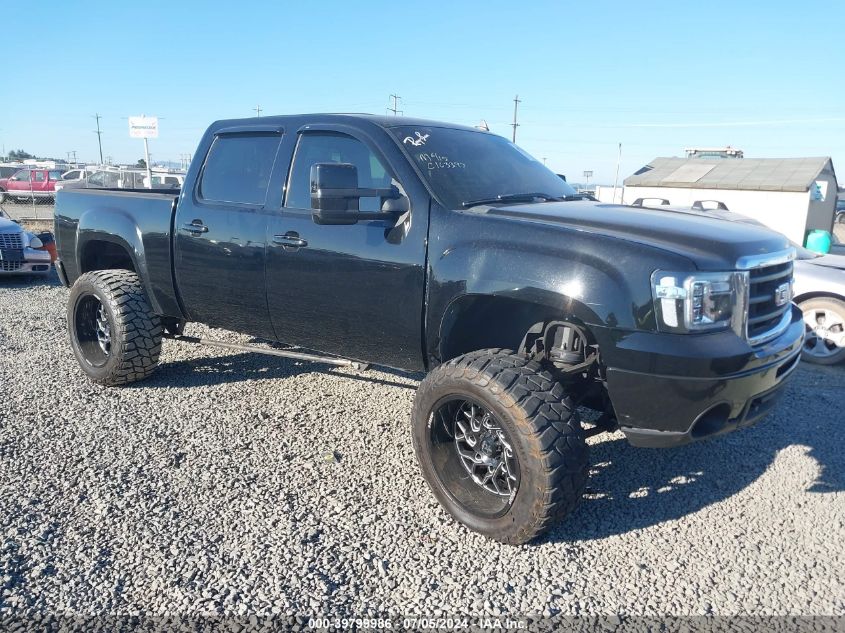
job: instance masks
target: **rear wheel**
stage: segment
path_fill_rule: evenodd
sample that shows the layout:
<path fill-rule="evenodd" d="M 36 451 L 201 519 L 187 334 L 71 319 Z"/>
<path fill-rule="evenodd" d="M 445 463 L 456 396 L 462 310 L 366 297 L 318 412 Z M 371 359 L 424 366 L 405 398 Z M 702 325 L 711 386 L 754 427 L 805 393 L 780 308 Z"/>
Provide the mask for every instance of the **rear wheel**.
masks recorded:
<path fill-rule="evenodd" d="M 845 361 L 845 302 L 831 297 L 819 297 L 802 301 L 799 305 L 803 313 L 806 333 L 802 355 L 802 359 L 808 362 L 817 364 L 832 365 Z"/>
<path fill-rule="evenodd" d="M 74 284 L 71 290 L 67 311 L 68 327 L 72 349 L 82 369 L 93 382 L 108 386 L 122 385 L 144 379 L 153 372 L 158 362 L 161 348 L 162 328 L 160 318 L 152 311 L 140 280 L 136 273 L 126 270 L 104 270 L 83 274 Z"/>
<path fill-rule="evenodd" d="M 494 349 L 475 352 L 457 358 L 433 370 L 423 381 L 416 395 L 413 413 L 413 441 L 422 472 L 440 503 L 459 521 L 471 529 L 502 542 L 518 544 L 532 540 L 571 512 L 581 497 L 587 481 L 588 454 L 578 415 L 559 383 L 537 363 L 505 350 Z"/>

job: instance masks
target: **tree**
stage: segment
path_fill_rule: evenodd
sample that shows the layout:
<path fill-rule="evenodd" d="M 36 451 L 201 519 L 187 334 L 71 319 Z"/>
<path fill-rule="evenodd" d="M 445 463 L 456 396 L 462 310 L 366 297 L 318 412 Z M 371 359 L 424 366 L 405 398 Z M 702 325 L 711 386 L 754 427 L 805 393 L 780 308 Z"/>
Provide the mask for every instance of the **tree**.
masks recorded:
<path fill-rule="evenodd" d="M 136 166 L 140 168 L 146 168 L 146 163 L 145 159 L 142 158 L 137 160 Z"/>
<path fill-rule="evenodd" d="M 22 160 L 35 158 L 35 156 L 28 153 L 21 149 L 11 150 L 8 155 L 9 160 Z"/>

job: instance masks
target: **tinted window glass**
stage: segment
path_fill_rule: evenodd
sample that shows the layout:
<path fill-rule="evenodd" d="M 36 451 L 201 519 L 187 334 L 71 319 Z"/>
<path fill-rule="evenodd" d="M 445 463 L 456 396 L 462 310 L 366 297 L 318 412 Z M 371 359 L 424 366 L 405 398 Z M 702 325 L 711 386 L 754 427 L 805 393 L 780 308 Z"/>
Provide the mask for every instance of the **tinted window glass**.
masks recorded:
<path fill-rule="evenodd" d="M 61 170 L 52 170 L 50 171 L 49 172 L 49 176 L 50 180 L 60 180 L 63 173 Z"/>
<path fill-rule="evenodd" d="M 448 128 L 433 128 L 402 126 L 389 129 L 397 138 L 437 195 L 448 208 L 461 208 L 461 203 L 509 194 L 540 193 L 556 197 L 575 195 L 575 191 L 563 180 L 526 152 L 503 137 L 486 132 Z"/>
<path fill-rule="evenodd" d="M 199 193 L 204 200 L 241 203 L 260 205 L 264 203 L 276 152 L 280 139 L 277 135 L 245 135 L 220 136 L 216 138 L 208 154 L 203 169 Z"/>
<path fill-rule="evenodd" d="M 42 182 L 46 180 L 46 172 L 40 171 L 36 171 L 38 172 L 34 172 L 34 180 L 37 182 Z"/>
<path fill-rule="evenodd" d="M 285 206 L 294 208 L 311 209 L 310 188 L 310 170 L 312 165 L 318 163 L 350 163 L 358 169 L 358 186 L 364 188 L 385 188 L 391 185 L 391 176 L 376 155 L 363 143 L 351 137 L 340 134 L 302 134 L 299 141 L 289 179 Z M 379 211 L 379 201 L 377 197 L 360 198 L 359 209 L 363 211 Z"/>
<path fill-rule="evenodd" d="M 80 177 L 80 171 L 76 170 L 75 170 L 64 173 L 61 177 L 64 180 L 72 180 L 79 179 Z"/>
<path fill-rule="evenodd" d="M 20 170 L 15 173 L 14 177 L 22 181 L 29 181 L 31 177 L 31 172 L 28 170 Z"/>

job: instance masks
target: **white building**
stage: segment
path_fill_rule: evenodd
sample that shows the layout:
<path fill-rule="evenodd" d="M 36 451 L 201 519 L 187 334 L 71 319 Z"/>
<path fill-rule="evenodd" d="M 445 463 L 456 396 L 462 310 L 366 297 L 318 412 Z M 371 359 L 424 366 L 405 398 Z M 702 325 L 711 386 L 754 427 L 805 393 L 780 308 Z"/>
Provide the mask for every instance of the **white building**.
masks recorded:
<path fill-rule="evenodd" d="M 630 204 L 639 198 L 668 200 L 670 205 L 687 207 L 698 201 L 718 201 L 724 203 L 730 211 L 742 214 L 762 222 L 796 242 L 803 244 L 808 231 L 814 229 L 832 231 L 838 186 L 831 159 L 827 157 L 809 158 L 782 158 L 704 159 L 700 158 L 657 158 L 625 180 L 622 195 L 622 204 Z"/>

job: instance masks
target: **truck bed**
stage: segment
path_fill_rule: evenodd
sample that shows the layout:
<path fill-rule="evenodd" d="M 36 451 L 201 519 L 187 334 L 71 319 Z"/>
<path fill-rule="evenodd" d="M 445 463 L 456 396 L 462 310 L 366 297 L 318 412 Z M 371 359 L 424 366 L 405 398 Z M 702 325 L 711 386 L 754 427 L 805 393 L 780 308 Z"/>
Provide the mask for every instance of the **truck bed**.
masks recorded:
<path fill-rule="evenodd" d="M 143 280 L 154 309 L 160 314 L 180 317 L 182 313 L 176 295 L 171 267 L 173 218 L 180 189 L 71 189 L 57 193 L 55 216 L 55 230 L 60 272 L 71 285 L 81 274 L 97 268 L 97 259 L 110 256 L 119 247 L 132 257 L 131 266 Z"/>

